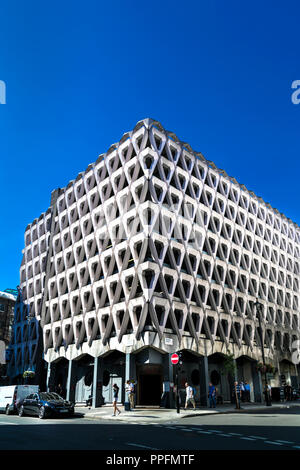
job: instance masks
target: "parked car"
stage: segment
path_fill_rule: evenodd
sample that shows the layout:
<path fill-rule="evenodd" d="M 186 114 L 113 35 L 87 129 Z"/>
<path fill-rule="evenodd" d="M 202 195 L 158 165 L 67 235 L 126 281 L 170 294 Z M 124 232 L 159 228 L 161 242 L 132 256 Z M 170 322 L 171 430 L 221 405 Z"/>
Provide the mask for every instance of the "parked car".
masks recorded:
<path fill-rule="evenodd" d="M 74 404 L 70 402 L 65 400 L 60 396 L 56 393 L 52 392 L 41 392 L 37 393 L 31 394 L 25 398 L 19 409 L 19 416 L 21 417 L 25 415 L 37 415 L 41 419 L 56 416 L 63 416 L 65 415 L 70 416 L 74 414 Z"/>
<path fill-rule="evenodd" d="M 0 386 L 0 410 L 5 412 L 8 415 L 13 413 L 17 413 L 19 408 L 23 401 L 29 394 L 36 393 L 40 390 L 38 385 L 12 385 L 10 386 Z"/>

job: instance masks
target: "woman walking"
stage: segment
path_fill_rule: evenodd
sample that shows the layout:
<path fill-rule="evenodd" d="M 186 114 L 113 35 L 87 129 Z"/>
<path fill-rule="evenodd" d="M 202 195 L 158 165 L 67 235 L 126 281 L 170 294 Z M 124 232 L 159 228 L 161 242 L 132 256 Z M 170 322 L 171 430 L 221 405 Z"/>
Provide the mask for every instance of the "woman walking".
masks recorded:
<path fill-rule="evenodd" d="M 113 415 L 111 416 L 116 416 L 116 412 L 118 411 L 118 416 L 121 412 L 117 406 L 118 397 L 119 389 L 119 388 L 116 383 L 115 385 L 114 383 L 113 388 Z"/>

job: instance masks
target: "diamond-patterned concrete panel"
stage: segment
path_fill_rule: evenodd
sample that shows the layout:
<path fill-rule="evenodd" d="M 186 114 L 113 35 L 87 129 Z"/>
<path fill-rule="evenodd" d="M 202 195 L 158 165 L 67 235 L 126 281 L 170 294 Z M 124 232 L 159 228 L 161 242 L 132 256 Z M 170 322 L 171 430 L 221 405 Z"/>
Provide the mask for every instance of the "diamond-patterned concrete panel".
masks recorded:
<path fill-rule="evenodd" d="M 43 326 L 45 359 L 51 361 L 61 356 L 75 358 L 84 352 L 96 357 L 106 351 L 110 344 L 128 352 L 127 336 L 135 338 L 131 350 L 146 339 L 145 332 L 153 332 L 152 345 L 164 351 L 163 337 L 166 333 L 175 337 L 174 349 L 188 346 L 197 353 L 216 348 L 232 351 L 236 354 L 258 354 L 260 346 L 260 331 L 255 303 L 258 298 L 263 308 L 263 339 L 266 353 L 270 358 L 290 356 L 292 340 L 299 337 L 300 230 L 298 226 L 217 167 L 165 129 L 156 121 L 146 119 L 141 121 L 116 144 L 64 188 L 54 192 L 51 208 L 26 228 L 24 257 L 21 269 L 21 286 L 24 299 Z"/>

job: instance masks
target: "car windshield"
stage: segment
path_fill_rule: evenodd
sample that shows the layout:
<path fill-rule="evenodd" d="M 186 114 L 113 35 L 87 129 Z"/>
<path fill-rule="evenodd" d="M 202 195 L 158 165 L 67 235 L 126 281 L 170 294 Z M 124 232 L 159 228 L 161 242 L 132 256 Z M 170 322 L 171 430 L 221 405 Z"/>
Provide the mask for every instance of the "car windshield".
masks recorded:
<path fill-rule="evenodd" d="M 40 399 L 45 400 L 62 400 L 63 402 L 63 398 L 58 395 L 59 394 L 53 393 L 40 393 Z"/>

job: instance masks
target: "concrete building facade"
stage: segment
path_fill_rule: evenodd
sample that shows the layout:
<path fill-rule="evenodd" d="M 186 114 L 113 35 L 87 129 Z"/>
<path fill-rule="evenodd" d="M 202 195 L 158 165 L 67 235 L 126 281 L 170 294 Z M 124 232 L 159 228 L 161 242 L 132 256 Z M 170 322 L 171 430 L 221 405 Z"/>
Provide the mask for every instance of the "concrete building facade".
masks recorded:
<path fill-rule="evenodd" d="M 5 384 L 7 380 L 7 371 L 8 351 L 7 349 L 10 341 L 12 329 L 12 325 L 14 316 L 14 307 L 16 300 L 15 293 L 13 289 L 6 289 L 0 292 L 0 384 Z"/>
<path fill-rule="evenodd" d="M 127 379 L 137 379 L 136 403 L 170 406 L 174 379 L 170 356 L 174 351 L 182 351 L 182 364 L 180 374 L 180 389 L 187 380 L 197 389 L 197 402 L 206 403 L 208 380 L 215 383 L 223 400 L 230 400 L 233 376 L 250 383 L 252 399 L 261 400 L 263 375 L 260 371 L 263 347 L 271 384 L 277 387 L 287 380 L 297 385 L 298 371 L 292 354 L 299 336 L 300 228 L 227 174 L 153 120 L 147 119 L 140 122 L 66 187 L 52 192 L 50 208 L 26 228 L 24 255 L 20 271 L 22 296 L 30 311 L 40 323 L 43 333 L 44 359 L 49 363 L 47 382 L 50 389 L 60 384 L 68 397 L 80 403 L 93 394 L 93 406 L 111 401 L 112 383 L 119 383 L 124 401 L 124 384 Z M 225 366 L 230 354 L 234 361 L 235 373 L 229 375 Z"/>
<path fill-rule="evenodd" d="M 34 314 L 30 315 L 29 306 L 23 302 L 21 290 L 19 288 L 14 310 L 14 317 L 11 331 L 9 347 L 9 360 L 7 366 L 7 374 L 11 384 L 20 384 L 24 383 L 23 375 L 25 371 L 37 372 L 37 363 L 41 362 L 42 358 L 38 350 L 39 342 L 39 323 Z M 39 378 L 37 377 L 31 381 L 39 383 Z"/>
<path fill-rule="evenodd" d="M 6 291 L 0 292 L 0 340 L 5 342 L 6 347 L 9 343 L 11 334 L 11 330 L 14 316 L 14 308 L 16 300 L 15 296 L 11 293 L 5 290 Z"/>

